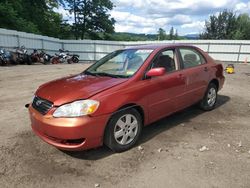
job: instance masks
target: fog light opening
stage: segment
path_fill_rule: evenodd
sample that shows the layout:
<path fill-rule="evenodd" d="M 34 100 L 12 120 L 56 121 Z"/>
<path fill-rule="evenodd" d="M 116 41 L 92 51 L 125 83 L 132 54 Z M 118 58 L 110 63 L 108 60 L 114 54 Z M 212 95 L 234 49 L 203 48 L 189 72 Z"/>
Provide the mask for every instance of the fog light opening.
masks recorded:
<path fill-rule="evenodd" d="M 81 144 L 86 140 L 83 138 L 79 138 L 81 139 L 73 139 L 63 140 L 62 142 L 63 144 L 72 145 L 77 145 Z"/>

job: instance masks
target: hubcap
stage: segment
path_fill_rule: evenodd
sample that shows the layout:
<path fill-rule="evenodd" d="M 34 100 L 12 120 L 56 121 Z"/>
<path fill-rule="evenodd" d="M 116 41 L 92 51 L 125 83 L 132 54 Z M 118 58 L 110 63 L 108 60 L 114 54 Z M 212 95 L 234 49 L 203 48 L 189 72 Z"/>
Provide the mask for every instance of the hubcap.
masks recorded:
<path fill-rule="evenodd" d="M 118 120 L 115 126 L 114 131 L 114 135 L 116 142 L 122 145 L 126 145 L 132 142 L 137 134 L 138 130 L 138 122 L 135 116 L 131 114 L 127 114 L 118 119 Z"/>
<path fill-rule="evenodd" d="M 214 88 L 210 88 L 210 89 L 207 96 L 207 101 L 209 106 L 213 106 L 215 104 L 217 96 L 216 89 Z"/>

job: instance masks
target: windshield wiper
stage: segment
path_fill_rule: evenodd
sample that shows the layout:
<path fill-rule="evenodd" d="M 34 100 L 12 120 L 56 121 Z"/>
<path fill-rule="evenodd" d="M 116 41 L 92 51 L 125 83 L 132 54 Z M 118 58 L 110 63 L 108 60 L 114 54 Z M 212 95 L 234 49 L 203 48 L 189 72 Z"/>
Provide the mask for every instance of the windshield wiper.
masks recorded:
<path fill-rule="evenodd" d="M 103 72 L 96 72 L 84 71 L 83 73 L 87 75 L 96 76 L 105 76 L 115 78 L 128 78 L 128 76 L 124 75 L 116 75 Z"/>
<path fill-rule="evenodd" d="M 94 74 L 101 76 L 105 76 L 115 78 L 120 78 L 120 76 L 119 75 L 115 75 L 103 72 L 98 72 Z"/>
<path fill-rule="evenodd" d="M 94 76 L 99 76 L 97 74 L 89 71 L 84 71 L 83 74 Z"/>

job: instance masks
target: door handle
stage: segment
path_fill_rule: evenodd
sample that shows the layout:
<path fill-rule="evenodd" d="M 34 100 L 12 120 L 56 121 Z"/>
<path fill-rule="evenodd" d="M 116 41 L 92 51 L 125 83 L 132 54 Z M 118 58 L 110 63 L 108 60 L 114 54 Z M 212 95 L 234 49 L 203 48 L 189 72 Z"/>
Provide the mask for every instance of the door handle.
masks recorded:
<path fill-rule="evenodd" d="M 183 74 L 179 74 L 178 77 L 183 77 Z"/>
<path fill-rule="evenodd" d="M 204 67 L 204 71 L 207 72 L 208 71 L 208 67 Z"/>
<path fill-rule="evenodd" d="M 184 79 L 184 75 L 183 74 L 179 74 L 178 77 L 182 79 Z"/>

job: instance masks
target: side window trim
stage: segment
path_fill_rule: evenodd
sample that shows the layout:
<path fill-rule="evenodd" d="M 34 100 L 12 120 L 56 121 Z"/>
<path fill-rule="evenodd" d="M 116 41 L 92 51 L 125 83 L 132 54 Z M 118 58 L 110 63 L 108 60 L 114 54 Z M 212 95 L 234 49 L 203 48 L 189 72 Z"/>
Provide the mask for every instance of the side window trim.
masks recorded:
<path fill-rule="evenodd" d="M 176 50 L 178 54 L 179 63 L 180 69 L 180 70 L 184 70 L 184 65 L 182 57 L 180 52 L 180 48 L 178 47 Z"/>

